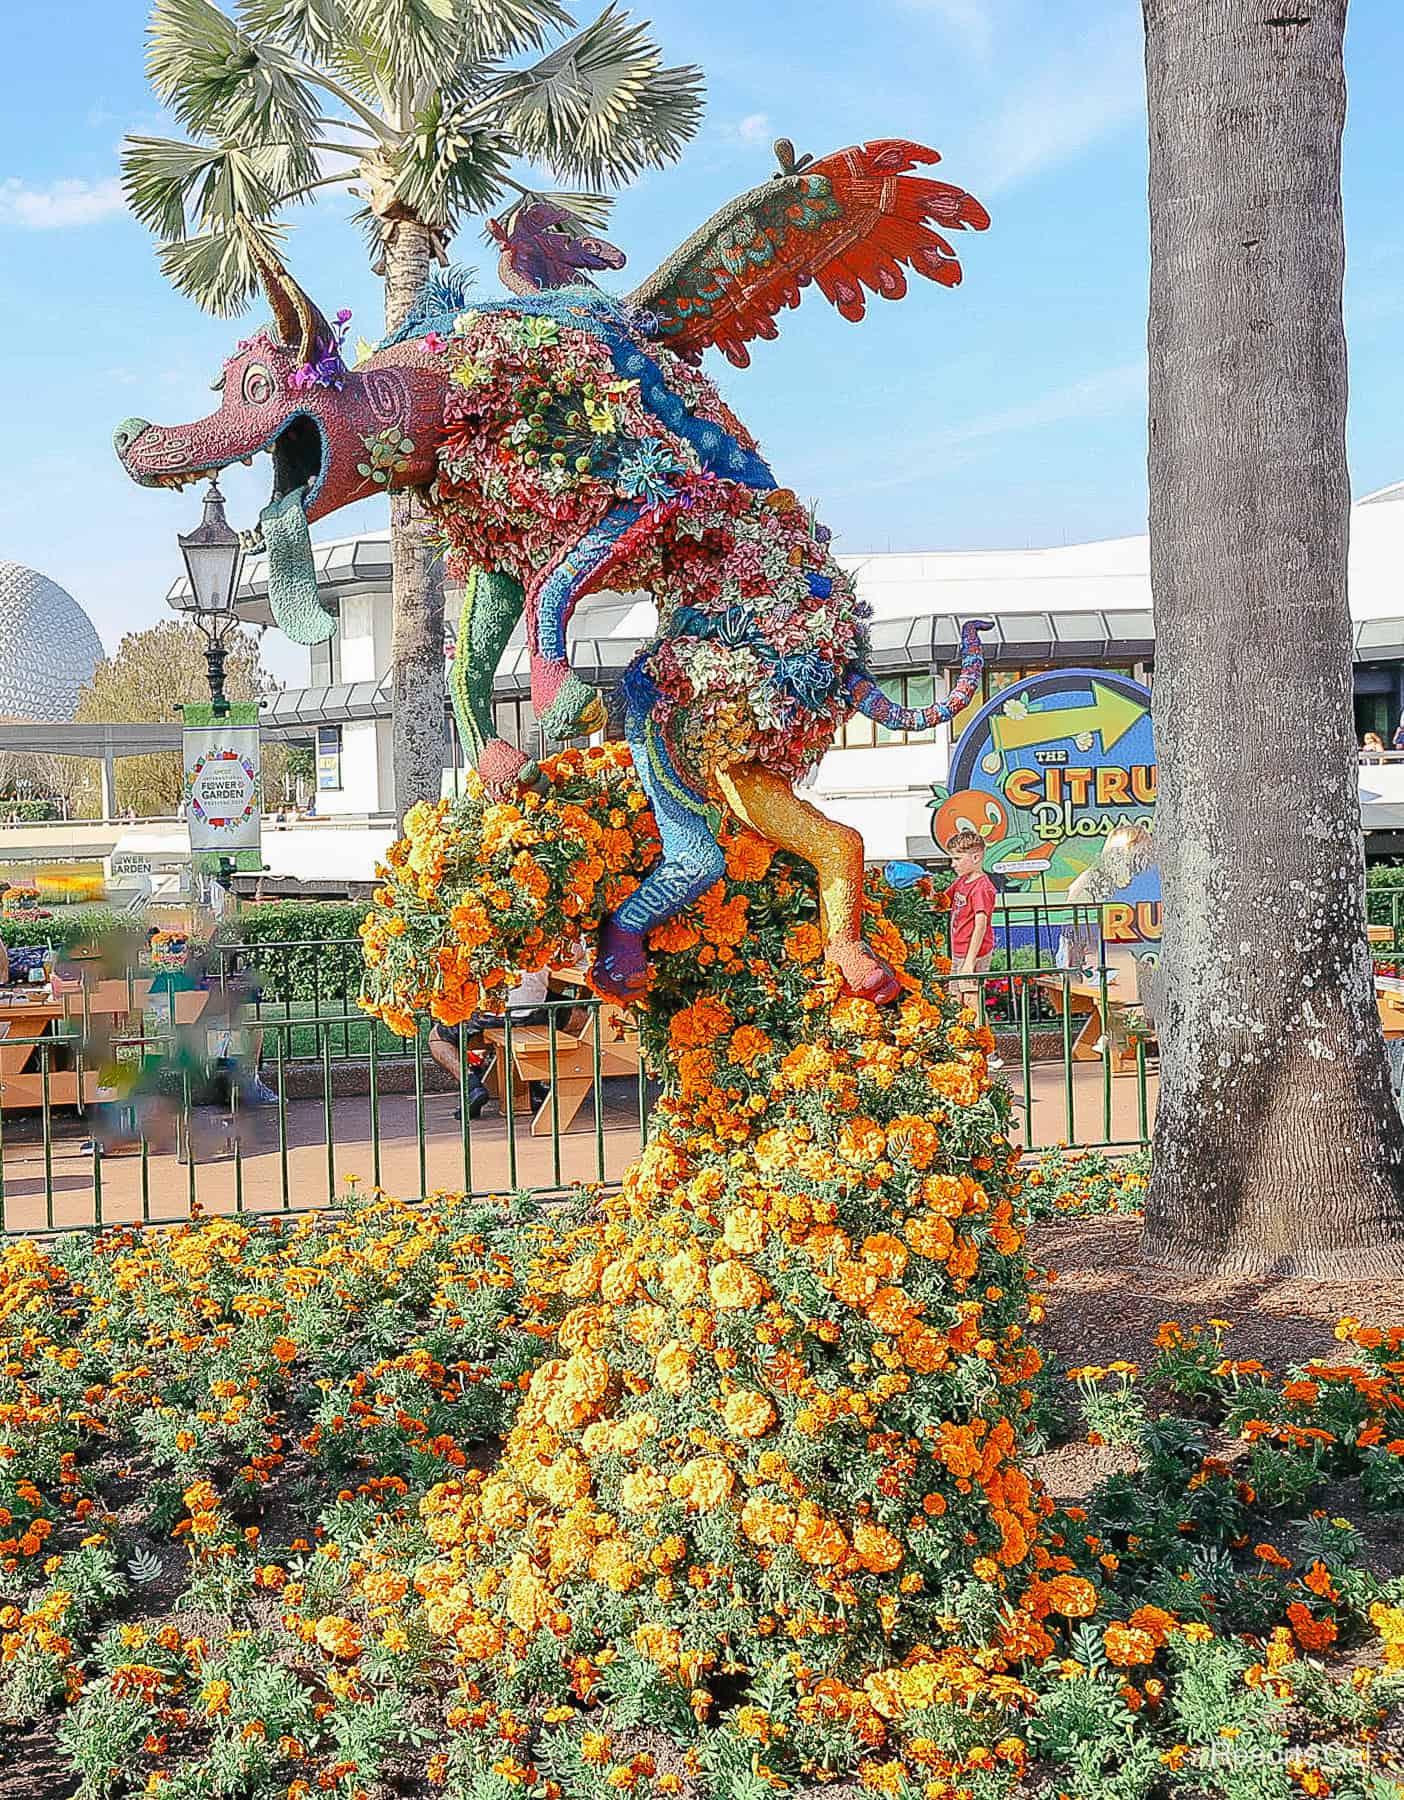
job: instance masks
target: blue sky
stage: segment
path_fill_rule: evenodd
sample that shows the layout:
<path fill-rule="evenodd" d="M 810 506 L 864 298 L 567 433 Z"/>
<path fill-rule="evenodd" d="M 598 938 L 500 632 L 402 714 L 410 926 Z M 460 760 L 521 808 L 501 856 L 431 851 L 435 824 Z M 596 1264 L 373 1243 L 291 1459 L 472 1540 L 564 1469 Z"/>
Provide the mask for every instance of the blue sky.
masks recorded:
<path fill-rule="evenodd" d="M 651 20 L 670 60 L 699 62 L 708 73 L 708 117 L 681 165 L 649 176 L 620 198 L 611 230 L 637 280 L 719 205 L 772 171 L 770 140 L 781 133 L 817 155 L 878 135 L 907 135 L 941 150 L 944 176 L 976 192 L 994 216 L 988 234 L 962 236 L 966 282 L 952 293 L 919 281 L 899 306 L 871 302 L 866 322 L 850 327 L 813 294 L 744 372 L 715 364 L 725 394 L 758 433 L 782 481 L 818 502 L 843 551 L 1039 546 L 1144 530 L 1145 159 L 1139 0 L 832 0 L 648 0 L 634 9 Z M 199 517 L 196 499 L 135 489 L 109 449 L 112 425 L 131 413 L 170 423 L 210 410 L 209 382 L 240 328 L 207 318 L 165 286 L 148 233 L 123 213 L 115 175 L 122 133 L 167 130 L 143 77 L 144 0 L 66 0 L 59 43 L 52 0 L 9 0 L 5 108 L 0 111 L 0 414 L 11 450 L 0 497 L 0 553 L 55 576 L 85 605 L 110 648 L 124 631 L 163 616 L 163 595 L 178 566 L 174 535 Z M 1346 171 L 1352 480 L 1357 495 L 1404 477 L 1404 358 L 1404 224 L 1400 224 L 1397 71 L 1404 62 L 1404 10 L 1359 7 L 1351 23 Z M 345 199 L 297 213 L 288 260 L 325 309 L 354 308 L 353 331 L 378 336 L 380 300 Z M 248 523 L 267 496 L 266 465 L 227 483 L 235 523 Z M 378 522 L 369 503 L 321 526 L 331 536 Z M 461 259 L 491 268 L 475 227 L 457 245 Z M 300 662 L 269 637 L 270 663 L 294 677 Z"/>

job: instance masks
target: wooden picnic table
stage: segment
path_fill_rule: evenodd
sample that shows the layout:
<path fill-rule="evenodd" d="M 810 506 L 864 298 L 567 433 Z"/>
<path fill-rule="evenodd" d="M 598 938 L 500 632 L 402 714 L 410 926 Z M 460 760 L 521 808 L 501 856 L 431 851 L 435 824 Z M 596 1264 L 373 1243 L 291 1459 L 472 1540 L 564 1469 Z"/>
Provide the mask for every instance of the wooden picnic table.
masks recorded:
<path fill-rule="evenodd" d="M 0 996 L 0 1108 L 8 1110 L 40 1108 L 46 1104 L 45 1057 L 40 1045 L 56 1023 L 66 1018 L 65 1001 L 43 990 L 36 998 L 15 994 Z M 76 1105 L 80 1097 L 77 1070 L 54 1068 L 50 1060 L 47 1077 L 47 1102 L 51 1105 Z M 84 1070 L 82 1100 L 92 1100 L 96 1093 L 96 1070 Z"/>
<path fill-rule="evenodd" d="M 589 1015 L 578 1033 L 569 1030 L 563 1007 L 554 1014 L 554 1089 L 553 1078 L 552 1026 L 513 1026 L 511 1033 L 511 1087 L 513 1116 L 532 1114 L 530 1135 L 544 1136 L 569 1129 L 596 1079 L 596 1033 L 598 1029 L 598 1072 L 600 1080 L 622 1076 L 638 1077 L 642 1052 L 633 1018 L 626 1008 L 602 1001 L 598 1012 Z M 481 1035 L 496 1053 L 486 1079 L 505 1117 L 507 1110 L 507 1031 L 494 1027 Z M 589 993 L 585 970 L 569 968 L 550 972 L 559 985 Z M 539 1106 L 533 1108 L 529 1088 L 538 1083 L 549 1089 Z"/>
<path fill-rule="evenodd" d="M 1073 1060 L 1082 1062 L 1101 1061 L 1103 1056 L 1102 1044 L 1118 1010 L 1123 1011 L 1138 1003 L 1134 997 L 1121 998 L 1117 992 L 1117 983 L 1109 981 L 1105 990 L 1108 1019 L 1103 1018 L 1103 986 L 1100 980 L 1070 976 L 1047 975 L 1037 976 L 1037 985 L 1048 994 L 1054 1010 L 1061 1015 L 1065 1009 L 1083 1022 L 1070 1048 Z M 1113 1075 L 1133 1075 L 1138 1065 L 1134 1046 L 1128 1043 L 1114 1044 L 1110 1055 Z"/>

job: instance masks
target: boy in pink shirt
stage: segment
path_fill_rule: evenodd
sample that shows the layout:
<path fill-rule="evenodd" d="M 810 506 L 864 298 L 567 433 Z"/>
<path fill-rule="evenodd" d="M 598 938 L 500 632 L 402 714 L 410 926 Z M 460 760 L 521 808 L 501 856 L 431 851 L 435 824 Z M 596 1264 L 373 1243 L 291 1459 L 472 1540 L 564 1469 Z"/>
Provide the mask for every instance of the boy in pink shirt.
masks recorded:
<path fill-rule="evenodd" d="M 989 969 L 995 944 L 993 925 L 996 889 L 983 868 L 985 841 L 972 830 L 957 833 L 945 846 L 958 877 L 948 891 L 950 904 L 950 938 L 953 974 L 974 977 Z M 951 982 L 951 995 L 968 1005 L 978 1002 L 980 983 L 972 979 Z"/>

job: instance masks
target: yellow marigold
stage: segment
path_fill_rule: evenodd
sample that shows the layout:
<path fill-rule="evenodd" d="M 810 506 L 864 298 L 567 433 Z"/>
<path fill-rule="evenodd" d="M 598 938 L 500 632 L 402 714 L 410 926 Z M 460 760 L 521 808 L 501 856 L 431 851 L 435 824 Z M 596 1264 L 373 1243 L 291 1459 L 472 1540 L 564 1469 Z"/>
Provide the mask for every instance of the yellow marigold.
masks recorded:
<path fill-rule="evenodd" d="M 509 1530 L 521 1527 L 526 1521 L 526 1495 L 518 1484 L 509 1478 L 497 1477 L 486 1482 L 481 1491 L 481 1509 L 484 1522 L 494 1529 Z"/>
<path fill-rule="evenodd" d="M 873 1573 L 887 1573 L 897 1568 L 903 1560 L 904 1550 L 899 1540 L 887 1529 L 871 1521 L 860 1521 L 853 1528 L 852 1537 L 854 1557 L 862 1568 Z"/>
<path fill-rule="evenodd" d="M 704 995 L 689 1007 L 675 1014 L 669 1026 L 670 1043 L 677 1049 L 707 1046 L 724 1037 L 730 1031 L 733 1021 L 731 1013 L 722 1003 Z"/>
<path fill-rule="evenodd" d="M 713 1266 L 708 1283 L 712 1299 L 718 1309 L 736 1309 L 754 1306 L 766 1297 L 768 1290 L 762 1278 L 746 1264 L 732 1260 Z"/>
<path fill-rule="evenodd" d="M 1049 1609 L 1069 1618 L 1089 1617 L 1096 1612 L 1098 1601 L 1098 1592 L 1091 1582 L 1082 1577 L 1070 1574 L 1061 1573 L 1052 1577 L 1044 1586 L 1043 1594 Z"/>
<path fill-rule="evenodd" d="M 907 1248 L 897 1237 L 887 1232 L 872 1233 L 864 1239 L 859 1252 L 862 1263 L 885 1281 L 899 1281 L 909 1261 Z"/>
<path fill-rule="evenodd" d="M 728 1045 L 728 1054 L 733 1062 L 747 1068 L 772 1048 L 771 1039 L 757 1027 L 748 1024 L 740 1027 L 733 1033 Z"/>
<path fill-rule="evenodd" d="M 1384 1642 L 1384 1663 L 1391 1667 L 1404 1667 L 1404 1607 L 1391 1605 L 1376 1601 L 1369 1606 L 1369 1620 Z"/>
<path fill-rule="evenodd" d="M 886 1139 L 883 1127 L 870 1118 L 861 1115 L 848 1121 L 840 1134 L 837 1147 L 839 1155 L 847 1161 L 856 1164 L 868 1164 L 878 1161 L 884 1154 Z"/>
<path fill-rule="evenodd" d="M 626 1545 L 618 1537 L 610 1537 L 596 1545 L 590 1556 L 588 1566 L 591 1579 L 613 1592 L 621 1595 L 630 1592 L 642 1579 L 642 1571 L 630 1556 Z"/>
<path fill-rule="evenodd" d="M 694 1510 L 707 1510 L 721 1504 L 730 1493 L 734 1484 L 734 1476 L 725 1463 L 714 1457 L 698 1457 L 690 1460 L 671 1479 L 669 1485 L 675 1496 L 686 1501 Z"/>
<path fill-rule="evenodd" d="M 662 1285 L 679 1305 L 688 1305 L 701 1294 L 706 1277 L 704 1263 L 695 1249 L 690 1247 L 674 1255 L 663 1267 L 661 1274 Z"/>
<path fill-rule="evenodd" d="M 649 1304 L 635 1309 L 628 1316 L 625 1327 L 626 1335 L 637 1344 L 648 1346 L 656 1342 L 666 1327 L 668 1316 L 666 1309 L 658 1305 Z"/>
<path fill-rule="evenodd" d="M 508 1618 L 524 1632 L 533 1633 L 548 1625 L 556 1613 L 556 1603 L 549 1589 L 520 1556 L 513 1563 L 506 1585 L 506 1610 Z"/>
<path fill-rule="evenodd" d="M 963 1063 L 947 1062 L 936 1064 L 927 1071 L 927 1079 L 933 1091 L 948 1100 L 961 1105 L 973 1105 L 980 1099 L 981 1081 L 975 1070 Z"/>
<path fill-rule="evenodd" d="M 926 1213 L 909 1219 L 903 1227 L 903 1234 L 911 1250 L 924 1258 L 938 1260 L 948 1256 L 954 1242 L 954 1231 L 948 1219 L 936 1213 Z"/>
<path fill-rule="evenodd" d="M 765 1395 L 751 1390 L 739 1390 L 728 1396 L 724 1404 L 723 1415 L 728 1430 L 735 1436 L 742 1438 L 759 1438 L 772 1428 L 777 1417 L 775 1407 Z"/>
<path fill-rule="evenodd" d="M 213 1717 L 228 1713 L 232 1690 L 231 1685 L 227 1680 L 217 1679 L 206 1683 L 201 1693 L 201 1703 L 206 1714 Z"/>
<path fill-rule="evenodd" d="M 591 1478 L 588 1464 L 578 1451 L 572 1448 L 565 1451 L 533 1478 L 537 1490 L 555 1505 L 564 1508 L 591 1492 Z"/>
<path fill-rule="evenodd" d="M 1103 1634 L 1104 1649 L 1109 1663 L 1119 1667 L 1131 1667 L 1153 1661 L 1158 1646 L 1155 1638 L 1150 1632 L 1130 1625 L 1114 1622 L 1107 1625 Z"/>
<path fill-rule="evenodd" d="M 752 1542 L 768 1547 L 789 1543 L 793 1537 L 796 1520 L 795 1511 L 760 1495 L 753 1495 L 744 1505 L 741 1516 L 742 1531 Z"/>
<path fill-rule="evenodd" d="M 754 1207 L 747 1205 L 735 1206 L 726 1216 L 723 1235 L 729 1247 L 741 1254 L 753 1254 L 760 1250 L 765 1237 L 765 1222 L 762 1214 Z"/>
<path fill-rule="evenodd" d="M 902 1161 L 915 1170 L 922 1171 L 928 1168 L 935 1155 L 939 1142 L 937 1130 L 930 1120 L 918 1115 L 903 1115 L 888 1124 L 886 1135 L 887 1154 L 895 1161 Z"/>
<path fill-rule="evenodd" d="M 766 841 L 750 831 L 742 831 L 727 846 L 725 851 L 727 872 L 731 879 L 738 882 L 754 882 L 763 880 L 769 871 L 773 858 L 773 851 Z"/>
<path fill-rule="evenodd" d="M 362 1646 L 361 1630 L 355 1622 L 340 1615 L 326 1615 L 317 1621 L 315 1628 L 315 1638 L 320 1648 L 328 1655 L 341 1660 L 352 1660 L 359 1656 Z"/>
<path fill-rule="evenodd" d="M 784 949 L 786 957 L 791 961 L 802 964 L 817 961 L 823 952 L 823 937 L 817 925 L 810 923 L 802 923 L 792 928 L 785 938 Z"/>
<path fill-rule="evenodd" d="M 799 1508 L 793 1538 L 795 1549 L 802 1559 L 817 1567 L 833 1566 L 845 1560 L 849 1551 L 849 1544 L 841 1528 L 811 1503 L 807 1502 Z"/>
<path fill-rule="evenodd" d="M 620 1486 L 620 1503 L 625 1510 L 637 1514 L 649 1513 L 662 1504 L 667 1494 L 666 1483 L 654 1468 L 647 1466 L 627 1474 Z"/>
<path fill-rule="evenodd" d="M 682 1641 L 680 1631 L 658 1624 L 644 1623 L 635 1630 L 632 1641 L 636 1649 L 664 1669 L 676 1668 L 681 1658 Z"/>
<path fill-rule="evenodd" d="M 677 1398 L 686 1391 L 691 1382 L 694 1363 L 693 1354 L 679 1340 L 671 1340 L 660 1349 L 655 1360 L 655 1372 L 660 1387 L 672 1397 Z"/>
<path fill-rule="evenodd" d="M 408 1579 L 397 1570 L 380 1569 L 369 1572 L 362 1580 L 362 1592 L 373 1605 L 392 1605 L 398 1603 L 408 1590 Z"/>

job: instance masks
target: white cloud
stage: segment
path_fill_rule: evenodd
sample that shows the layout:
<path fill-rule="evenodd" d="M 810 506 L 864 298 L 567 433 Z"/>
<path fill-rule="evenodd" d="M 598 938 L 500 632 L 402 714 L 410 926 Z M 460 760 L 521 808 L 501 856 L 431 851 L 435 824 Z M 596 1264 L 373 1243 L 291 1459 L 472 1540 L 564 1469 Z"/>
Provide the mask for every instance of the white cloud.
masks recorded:
<path fill-rule="evenodd" d="M 1101 16 L 1099 21 L 1076 38 L 1065 42 L 1031 74 L 1006 91 L 994 115 L 979 134 L 988 154 L 990 172 L 980 192 L 999 192 L 1077 154 L 1144 112 L 1143 50 L 1139 21 L 1126 9 Z"/>
<path fill-rule="evenodd" d="M 1114 365 L 1048 391 L 1020 405 L 989 411 L 955 424 L 928 438 L 903 442 L 900 469 L 853 482 L 835 470 L 833 481 L 840 491 L 850 494 L 878 492 L 904 488 L 975 462 L 989 444 L 1052 427 L 1115 415 L 1130 405 L 1144 406 L 1147 376 L 1145 360 L 1140 358 L 1131 362 Z"/>
<path fill-rule="evenodd" d="M 749 146 L 767 144 L 771 135 L 771 124 L 768 114 L 760 112 L 750 114 L 733 124 L 724 127 L 725 135 L 734 142 Z"/>
<path fill-rule="evenodd" d="M 75 179 L 61 180 L 44 187 L 34 187 L 15 177 L 0 180 L 0 224 L 35 230 L 56 229 L 90 224 L 123 213 L 125 206 L 119 180 L 115 177 L 96 182 Z"/>

